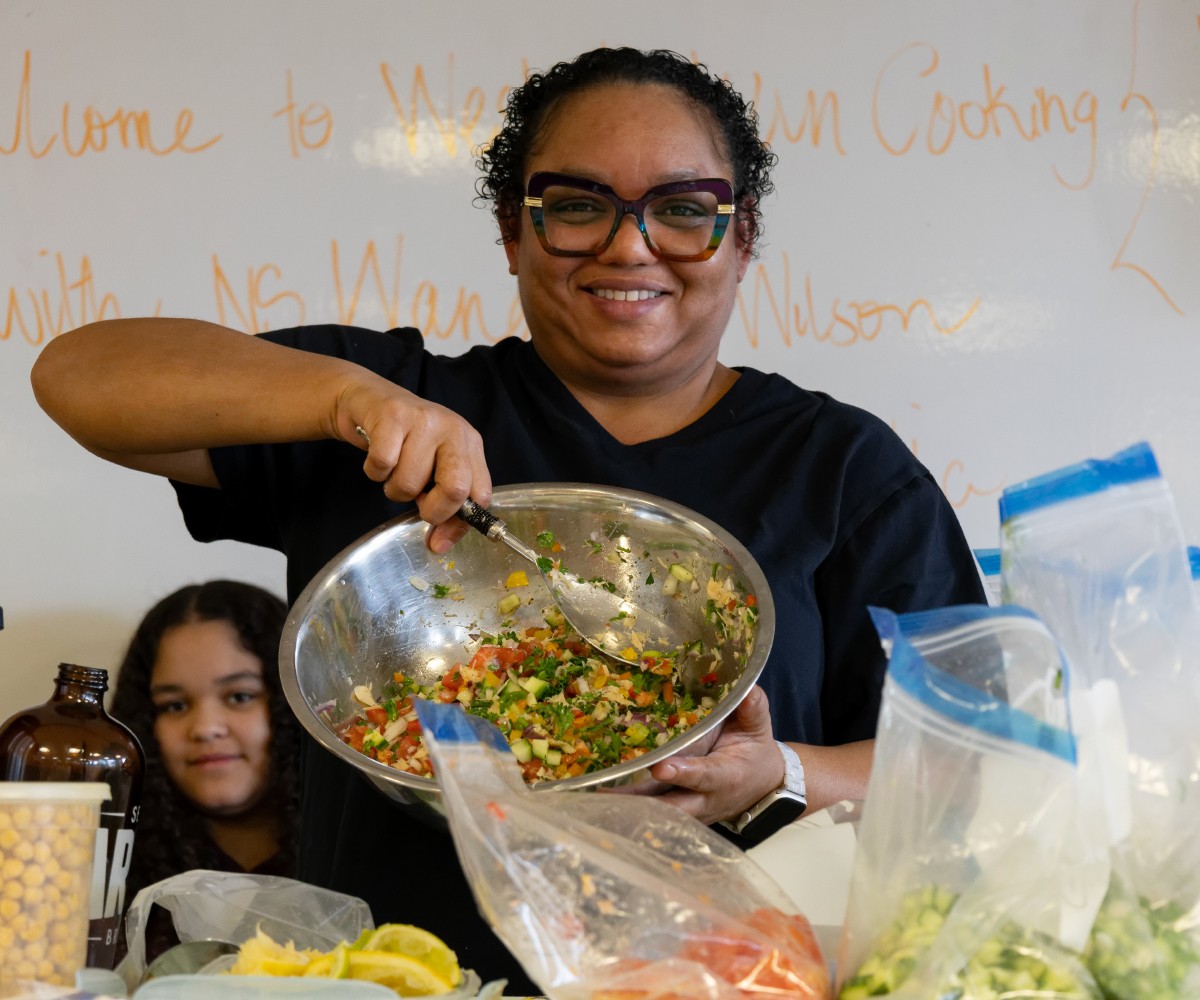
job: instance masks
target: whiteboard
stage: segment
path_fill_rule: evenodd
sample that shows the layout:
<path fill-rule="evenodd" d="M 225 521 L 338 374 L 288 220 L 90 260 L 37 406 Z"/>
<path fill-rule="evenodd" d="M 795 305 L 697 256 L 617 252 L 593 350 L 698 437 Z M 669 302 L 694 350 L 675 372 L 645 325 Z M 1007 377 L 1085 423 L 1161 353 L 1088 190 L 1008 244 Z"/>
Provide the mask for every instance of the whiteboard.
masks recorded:
<path fill-rule="evenodd" d="M 1146 439 L 1154 446 L 1191 540 L 1200 540 L 1200 466 L 1192 458 L 1200 405 L 1191 383 L 1200 355 L 1200 3 L 1061 0 L 991 4 L 771 0 L 496 4 L 375 0 L 176 3 L 0 0 L 0 230 L 3 234 L 0 343 L 0 607 L 0 715 L 46 698 L 59 660 L 115 668 L 130 631 L 149 604 L 178 585 L 223 574 L 283 590 L 282 557 L 235 543 L 191 543 L 166 483 L 87 456 L 33 402 L 27 374 L 41 347 L 56 334 L 102 316 L 192 315 L 253 332 L 304 322 L 344 321 L 375 328 L 414 324 L 444 353 L 524 332 L 516 295 L 487 210 L 474 205 L 474 148 L 496 129 L 505 92 L 527 72 L 600 44 L 671 48 L 703 61 L 754 99 L 779 158 L 776 193 L 765 203 L 766 242 L 746 277 L 722 350 L 725 363 L 768 369 L 872 410 L 890 423 L 940 480 L 975 548 L 997 545 L 997 496 L 1006 484 Z"/>

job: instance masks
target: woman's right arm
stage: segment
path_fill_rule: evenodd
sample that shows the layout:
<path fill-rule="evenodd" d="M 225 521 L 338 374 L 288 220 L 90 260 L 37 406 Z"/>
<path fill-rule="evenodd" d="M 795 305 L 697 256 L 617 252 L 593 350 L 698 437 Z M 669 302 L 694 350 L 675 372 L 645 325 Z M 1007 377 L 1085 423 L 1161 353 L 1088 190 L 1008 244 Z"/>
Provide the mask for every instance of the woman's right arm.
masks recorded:
<path fill-rule="evenodd" d="M 416 396 L 379 375 L 349 361 L 290 348 L 203 321 L 151 318 L 101 321 L 61 335 L 45 346 L 30 376 L 38 403 L 59 425 L 89 451 L 117 464 L 198 485 L 218 486 L 207 449 L 225 445 L 290 442 L 331 438 L 367 447 L 355 429 L 362 426 L 371 441 L 363 471 L 394 501 L 417 500 L 422 517 L 433 525 L 449 521 L 468 495 L 487 504 L 492 490 L 479 434 L 455 412 Z M 448 525 L 445 537 L 451 541 L 462 534 L 457 524 Z"/>

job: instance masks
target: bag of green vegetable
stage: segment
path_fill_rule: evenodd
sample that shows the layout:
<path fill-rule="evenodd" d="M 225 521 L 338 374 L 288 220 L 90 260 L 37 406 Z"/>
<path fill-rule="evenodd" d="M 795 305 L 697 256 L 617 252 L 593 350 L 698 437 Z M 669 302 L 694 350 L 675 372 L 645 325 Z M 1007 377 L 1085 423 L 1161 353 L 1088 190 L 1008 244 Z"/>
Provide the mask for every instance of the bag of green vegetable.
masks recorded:
<path fill-rule="evenodd" d="M 874 754 L 838 962 L 839 1000 L 884 996 L 907 1000 L 1019 1000 L 1099 1000 L 1101 993 L 1079 957 L 1108 878 L 1106 846 L 1095 837 L 1079 791 L 1076 749 L 1065 692 L 1069 682 L 1055 641 L 1043 623 L 1023 609 L 979 605 L 902 615 L 870 609 L 889 659 Z"/>
<path fill-rule="evenodd" d="M 545 994 L 560 1000 L 828 1000 L 829 976 L 811 927 L 780 888 L 749 857 L 700 822 L 652 796 L 530 788 L 522 779 L 519 765 L 496 727 L 454 705 L 422 701 L 416 705 L 458 854 L 482 914 Z"/>
<path fill-rule="evenodd" d="M 1001 503 L 1002 586 L 1007 599 L 1033 609 L 1058 637 L 1077 685 L 1097 693 L 1111 687 L 1125 731 L 1117 738 L 1111 725 L 1098 727 L 1111 737 L 1108 752 L 1093 764 L 1108 817 L 1114 875 L 1087 949 L 1088 962 L 1107 996 L 1116 1000 L 1200 998 L 1200 837 L 1200 727 L 1200 621 L 1185 540 L 1174 502 L 1151 449 L 1144 442 L 1111 456 L 1072 465 L 1005 490 Z"/>

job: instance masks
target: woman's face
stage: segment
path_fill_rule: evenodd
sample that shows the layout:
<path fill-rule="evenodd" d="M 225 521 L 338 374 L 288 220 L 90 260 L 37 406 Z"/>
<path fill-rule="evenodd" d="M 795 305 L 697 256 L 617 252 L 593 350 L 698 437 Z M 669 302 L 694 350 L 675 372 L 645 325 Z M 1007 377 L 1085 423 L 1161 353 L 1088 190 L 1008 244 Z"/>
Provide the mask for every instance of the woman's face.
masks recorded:
<path fill-rule="evenodd" d="M 186 622 L 168 629 L 162 637 L 151 675 L 151 698 L 156 710 L 154 729 L 168 776 L 199 809 L 215 816 L 236 816 L 253 808 L 261 800 L 269 785 L 269 753 L 270 733 L 268 693 L 263 680 L 263 663 L 241 645 L 236 629 L 227 621 Z"/>
<path fill-rule="evenodd" d="M 706 261 L 685 263 L 660 260 L 648 249 L 633 219 L 624 219 L 608 248 L 596 257 L 561 258 L 546 253 L 538 242 L 526 209 L 522 209 L 515 241 L 505 244 L 511 272 L 518 275 L 521 299 L 531 336 L 542 358 L 567 382 L 620 393 L 669 389 L 713 363 L 750 256 L 739 243 L 733 222 L 715 255 Z M 591 89 L 567 98 L 555 108 L 534 147 L 526 177 L 537 171 L 564 173 L 606 184 L 627 200 L 639 199 L 650 187 L 677 180 L 711 178 L 733 180 L 731 167 L 703 116 L 673 89 L 662 85 L 612 84 Z M 618 300 L 612 292 L 651 294 Z"/>

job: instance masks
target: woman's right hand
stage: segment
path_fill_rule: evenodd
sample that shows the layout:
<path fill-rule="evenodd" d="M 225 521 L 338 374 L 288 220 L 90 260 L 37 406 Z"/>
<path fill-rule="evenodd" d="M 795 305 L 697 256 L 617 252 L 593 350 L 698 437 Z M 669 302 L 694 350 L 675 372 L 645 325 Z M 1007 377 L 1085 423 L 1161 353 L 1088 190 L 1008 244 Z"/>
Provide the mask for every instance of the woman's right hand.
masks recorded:
<path fill-rule="evenodd" d="M 491 479 L 485 462 L 482 437 L 467 421 L 452 410 L 415 395 L 371 374 L 364 382 L 354 382 L 337 398 L 334 420 L 337 435 L 368 452 L 362 469 L 369 478 L 382 484 L 386 497 L 397 502 L 415 501 L 421 518 L 433 526 L 426 541 L 431 549 L 439 553 L 449 550 L 470 528 L 455 515 L 469 496 L 485 506 L 491 499 Z"/>

